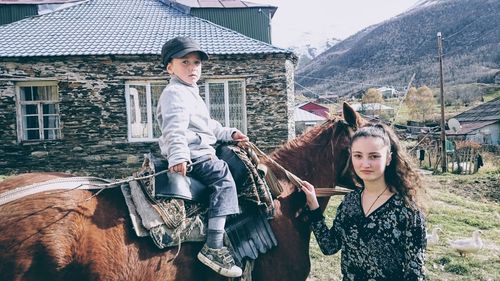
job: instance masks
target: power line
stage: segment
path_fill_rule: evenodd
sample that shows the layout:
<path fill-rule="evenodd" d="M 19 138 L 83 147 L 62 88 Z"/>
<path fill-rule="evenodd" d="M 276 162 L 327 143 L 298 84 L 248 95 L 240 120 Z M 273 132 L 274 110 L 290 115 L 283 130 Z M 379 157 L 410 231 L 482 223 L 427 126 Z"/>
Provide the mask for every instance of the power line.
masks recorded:
<path fill-rule="evenodd" d="M 383 87 L 387 85 L 381 85 L 366 83 L 360 82 L 356 82 L 341 80 L 333 79 L 319 78 L 310 76 L 296 75 L 295 76 L 295 77 L 299 77 L 311 79 L 316 80 L 326 81 L 333 82 L 338 82 L 347 84 L 351 84 L 364 86 Z M 405 88 L 401 86 L 397 86 L 394 88 L 403 89 Z"/>

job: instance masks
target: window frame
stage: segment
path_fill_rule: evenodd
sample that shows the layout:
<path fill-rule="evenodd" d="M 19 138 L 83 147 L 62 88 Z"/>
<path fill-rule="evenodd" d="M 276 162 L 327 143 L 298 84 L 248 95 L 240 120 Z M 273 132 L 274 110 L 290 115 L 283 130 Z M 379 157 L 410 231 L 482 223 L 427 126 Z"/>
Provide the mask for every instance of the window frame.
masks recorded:
<path fill-rule="evenodd" d="M 58 81 L 54 80 L 48 80 L 46 81 L 23 81 L 15 83 L 16 109 L 17 139 L 19 143 L 25 142 L 30 143 L 57 141 L 62 139 L 62 125 L 60 111 L 60 99 Z M 23 101 L 21 98 L 21 88 L 26 87 L 48 87 L 46 86 L 54 87 L 57 94 L 56 99 L 52 100 Z M 24 137 L 24 132 L 26 128 L 24 128 L 24 121 L 28 114 L 23 115 L 22 107 L 25 105 L 37 105 L 37 114 L 39 138 L 37 139 L 28 139 Z M 44 116 L 55 116 L 57 119 L 57 127 L 53 128 L 49 128 L 56 132 L 56 137 L 53 139 L 46 139 L 44 132 L 45 131 L 44 124 Z M 47 104 L 55 105 L 56 113 L 43 115 L 43 105 Z"/>
<path fill-rule="evenodd" d="M 129 142 L 157 142 L 159 138 L 154 136 L 154 122 L 157 121 L 152 119 L 154 115 L 153 108 L 152 92 L 151 88 L 152 84 L 161 84 L 163 83 L 165 87 L 168 83 L 166 80 L 130 80 L 125 82 L 125 98 L 126 102 L 127 122 L 127 138 Z M 147 131 L 148 137 L 132 137 L 132 117 L 130 114 L 131 106 L 131 102 L 130 98 L 131 94 L 130 86 L 141 86 L 146 88 L 146 103 Z M 139 103 L 133 103 L 137 105 Z"/>
<path fill-rule="evenodd" d="M 204 87 L 205 101 L 207 108 L 210 114 L 210 99 L 209 84 L 211 83 L 224 84 L 224 115 L 225 123 L 227 127 L 235 127 L 230 123 L 230 119 L 229 112 L 230 114 L 229 105 L 229 81 L 236 81 L 241 82 L 242 104 L 242 120 L 243 128 L 237 128 L 247 135 L 248 124 L 247 126 L 247 109 L 246 105 L 247 101 L 246 96 L 246 80 L 242 78 L 232 78 L 230 79 L 209 79 L 205 80 Z"/>

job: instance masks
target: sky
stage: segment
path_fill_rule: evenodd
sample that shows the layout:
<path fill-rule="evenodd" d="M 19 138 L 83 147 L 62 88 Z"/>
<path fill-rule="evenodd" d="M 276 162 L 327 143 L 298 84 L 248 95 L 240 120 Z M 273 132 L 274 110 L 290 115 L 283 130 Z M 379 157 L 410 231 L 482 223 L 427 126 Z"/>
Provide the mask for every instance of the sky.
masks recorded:
<path fill-rule="evenodd" d="M 420 0 L 305 0 L 247 0 L 250 2 L 267 4 L 279 7 L 278 8 L 272 20 L 272 35 L 273 45 L 285 48 L 304 45 L 308 43 L 315 44 L 330 38 L 344 39 L 369 26 L 386 20 L 403 12 L 414 6 Z"/>

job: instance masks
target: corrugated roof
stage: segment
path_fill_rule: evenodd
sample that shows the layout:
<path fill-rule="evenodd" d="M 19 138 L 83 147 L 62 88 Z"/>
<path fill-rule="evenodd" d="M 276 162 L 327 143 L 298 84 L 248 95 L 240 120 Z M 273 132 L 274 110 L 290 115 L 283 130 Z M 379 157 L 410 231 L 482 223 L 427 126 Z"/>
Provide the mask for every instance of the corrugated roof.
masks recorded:
<path fill-rule="evenodd" d="M 489 125 L 496 123 L 498 121 L 491 120 L 493 121 L 489 121 L 469 122 L 464 122 L 460 124 L 460 128 L 458 131 L 448 130 L 446 132 L 447 135 L 464 135 L 472 133 L 472 132 L 482 128 Z"/>
<path fill-rule="evenodd" d="M 167 2 L 174 2 L 194 8 L 237 8 L 258 7 L 277 8 L 277 7 L 270 5 L 250 2 L 246 1 L 236 0 L 161 0 Z"/>
<path fill-rule="evenodd" d="M 196 17 L 185 14 L 156 0 L 92 0 L 48 14 L 29 18 L 6 25 L 0 26 L 0 57 L 53 56 L 69 55 L 150 54 L 160 54 L 162 45 L 166 40 L 179 36 L 188 36 L 198 41 L 203 49 L 210 54 L 238 54 L 291 53 L 287 50 L 279 48 L 243 35 L 237 32 Z"/>
<path fill-rule="evenodd" d="M 453 117 L 462 122 L 465 121 L 495 121 L 500 120 L 500 97 L 498 97 L 493 100 L 482 104 L 466 111 Z"/>

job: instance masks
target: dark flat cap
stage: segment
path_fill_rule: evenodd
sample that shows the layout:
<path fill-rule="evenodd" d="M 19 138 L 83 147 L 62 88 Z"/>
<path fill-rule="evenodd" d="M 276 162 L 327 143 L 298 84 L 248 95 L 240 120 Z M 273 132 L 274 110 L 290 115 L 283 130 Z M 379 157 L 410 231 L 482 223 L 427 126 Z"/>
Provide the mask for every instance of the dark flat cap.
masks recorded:
<path fill-rule="evenodd" d="M 188 37 L 177 37 L 167 41 L 163 46 L 161 54 L 162 62 L 165 66 L 169 63 L 172 58 L 179 58 L 183 57 L 189 53 L 194 52 L 198 52 L 202 61 L 204 60 L 208 60 L 208 54 L 202 50 L 198 43 L 194 40 Z"/>

